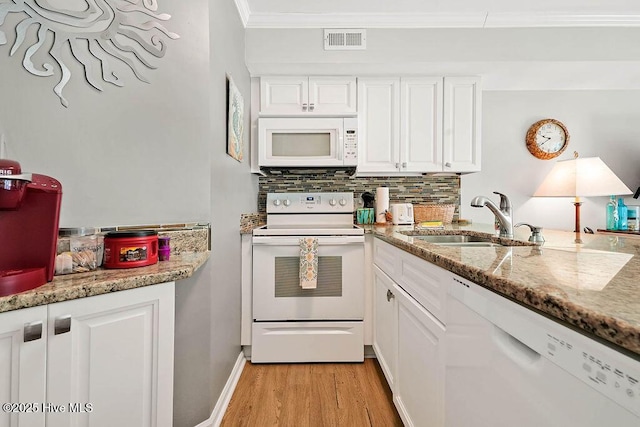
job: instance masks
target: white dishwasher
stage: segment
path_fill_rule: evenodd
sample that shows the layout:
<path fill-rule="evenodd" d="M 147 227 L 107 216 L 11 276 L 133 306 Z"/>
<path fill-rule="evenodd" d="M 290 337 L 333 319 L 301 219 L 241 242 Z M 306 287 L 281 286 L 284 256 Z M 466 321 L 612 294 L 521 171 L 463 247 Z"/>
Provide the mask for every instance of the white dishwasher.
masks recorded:
<path fill-rule="evenodd" d="M 640 361 L 629 357 L 473 283 L 455 276 L 449 287 L 447 298 L 445 396 L 445 426 L 452 427 L 599 427 L 605 426 L 640 427 Z"/>

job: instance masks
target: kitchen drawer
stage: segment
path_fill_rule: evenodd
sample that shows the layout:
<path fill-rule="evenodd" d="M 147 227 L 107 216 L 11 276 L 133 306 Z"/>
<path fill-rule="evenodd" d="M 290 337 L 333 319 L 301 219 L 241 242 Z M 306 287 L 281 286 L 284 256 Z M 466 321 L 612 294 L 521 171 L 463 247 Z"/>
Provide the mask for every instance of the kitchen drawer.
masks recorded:
<path fill-rule="evenodd" d="M 416 256 L 403 251 L 399 249 L 398 258 L 398 262 L 394 281 L 440 321 L 444 323 L 444 317 L 446 298 L 446 288 L 447 280 L 451 273 Z"/>
<path fill-rule="evenodd" d="M 431 263 L 379 239 L 374 239 L 374 263 L 414 299 L 440 321 L 444 323 L 444 310 L 446 298 L 446 288 L 449 272 Z"/>
<path fill-rule="evenodd" d="M 373 252 L 373 260 L 375 265 L 376 265 L 384 272 L 392 278 L 394 278 L 397 254 L 401 250 L 377 238 L 374 239 Z"/>
<path fill-rule="evenodd" d="M 252 338 L 251 359 L 252 363 L 301 362 L 362 362 L 364 358 L 364 331 L 362 322 L 254 322 L 252 329 Z"/>

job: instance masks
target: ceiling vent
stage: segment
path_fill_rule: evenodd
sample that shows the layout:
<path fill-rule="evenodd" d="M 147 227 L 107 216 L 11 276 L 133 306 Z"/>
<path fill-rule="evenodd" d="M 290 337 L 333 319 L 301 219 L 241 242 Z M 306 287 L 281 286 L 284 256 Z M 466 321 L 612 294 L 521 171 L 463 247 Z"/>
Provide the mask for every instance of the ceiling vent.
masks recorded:
<path fill-rule="evenodd" d="M 366 30 L 362 29 L 324 29 L 324 50 L 366 50 Z"/>

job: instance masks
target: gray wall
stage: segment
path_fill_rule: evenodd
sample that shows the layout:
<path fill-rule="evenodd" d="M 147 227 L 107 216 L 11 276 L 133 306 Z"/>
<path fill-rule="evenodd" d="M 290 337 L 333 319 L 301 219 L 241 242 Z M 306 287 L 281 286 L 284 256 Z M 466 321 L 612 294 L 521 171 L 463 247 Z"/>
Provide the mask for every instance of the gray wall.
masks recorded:
<path fill-rule="evenodd" d="M 250 78 L 244 62 L 244 31 L 233 0 L 215 0 L 209 3 L 209 10 L 199 11 L 209 17 L 209 50 L 206 55 L 210 59 L 208 81 L 206 87 L 210 96 L 206 116 L 207 137 L 204 143 L 207 148 L 206 158 L 209 163 L 209 173 L 196 184 L 210 188 L 209 220 L 212 224 L 212 253 L 205 269 L 193 279 L 178 283 L 176 307 L 176 361 L 174 405 L 174 426 L 179 427 L 196 425 L 209 417 L 240 353 L 240 240 L 239 229 L 240 213 L 255 212 L 257 204 L 257 178 L 250 174 L 249 155 Z M 240 163 L 226 154 L 227 105 L 226 100 L 226 75 L 231 77 L 242 94 L 245 101 L 244 161 Z"/>
<path fill-rule="evenodd" d="M 182 36 L 179 40 L 168 40 L 166 57 L 155 61 L 156 70 L 143 70 L 150 84 L 138 81 L 126 67 L 116 64 L 115 69 L 126 83 L 121 89 L 104 82 L 102 94 L 91 88 L 85 80 L 81 66 L 74 62 L 67 47 L 62 53 L 73 75 L 65 90 L 70 108 L 63 108 L 52 90 L 61 76 L 44 78 L 31 75 L 21 66 L 24 52 L 37 38 L 30 32 L 24 48 L 11 58 L 8 54 L 15 37 L 13 27 L 23 16 L 10 15 L 2 29 L 7 33 L 8 44 L 0 47 L 0 132 L 6 135 L 8 157 L 20 161 L 24 170 L 51 175 L 63 184 L 61 226 L 92 226 L 203 221 L 212 223 L 212 258 L 191 278 L 179 281 L 176 286 L 176 314 L 174 426 L 193 426 L 209 417 L 240 352 L 240 248 L 239 223 L 240 213 L 256 211 L 257 179 L 250 174 L 248 161 L 240 163 L 226 155 L 226 72 L 231 75 L 245 98 L 245 127 L 249 125 L 249 75 L 244 63 L 244 31 L 233 0 L 189 0 L 163 0 L 159 2 L 159 12 L 173 15 L 166 27 Z M 248 133 L 244 133 L 245 147 L 248 155 Z M 41 59 L 51 63 L 51 58 L 41 55 Z"/>
<path fill-rule="evenodd" d="M 537 29 L 367 29 L 367 50 L 361 51 L 323 51 L 321 29 L 250 29 L 247 33 L 247 63 L 252 75 L 273 74 L 425 75 L 480 75 L 483 83 L 482 148 L 482 172 L 463 175 L 461 179 L 461 217 L 484 223 L 494 222 L 490 210 L 470 208 L 470 199 L 479 193 L 495 197 L 490 191 L 500 190 L 510 195 L 515 205 L 515 219 L 557 229 L 573 230 L 574 212 L 570 199 L 534 199 L 530 197 L 556 161 L 540 161 L 527 152 L 524 139 L 528 127 L 538 120 L 549 117 L 558 119 L 568 127 L 571 137 L 569 148 L 559 159 L 569 159 L 575 149 L 582 157 L 599 156 L 634 191 L 640 184 L 640 129 L 635 125 L 640 119 L 640 49 L 636 41 L 640 35 L 639 28 L 601 28 Z M 604 227 L 606 197 L 585 199 L 582 209 L 583 226 Z M 637 200 L 627 197 L 627 204 L 640 204 Z"/>
<path fill-rule="evenodd" d="M 250 79 L 244 58 L 245 33 L 233 0 L 213 0 L 210 4 L 210 40 L 211 70 L 210 75 L 211 95 L 209 124 L 212 136 L 209 142 L 211 153 L 211 217 L 214 230 L 213 237 L 212 257 L 210 261 L 213 280 L 210 290 L 211 304 L 211 314 L 210 369 L 212 373 L 209 387 L 215 403 L 240 352 L 240 276 L 241 270 L 239 225 L 241 213 L 255 212 L 257 208 L 258 177 L 251 175 L 249 157 Z M 227 107 L 225 99 L 226 74 L 230 75 L 243 95 L 245 107 L 244 136 L 245 157 L 241 164 L 226 154 L 226 113 Z"/>
<path fill-rule="evenodd" d="M 159 1 L 160 11 L 173 16 L 165 25 L 182 37 L 177 40 L 168 40 L 166 57 L 152 62 L 159 68 L 152 70 L 139 67 L 151 84 L 142 83 L 122 64 L 112 61 L 116 71 L 126 84 L 122 89 L 104 82 L 102 94 L 87 84 L 81 64 L 74 61 L 67 46 L 63 50 L 63 56 L 73 76 L 64 91 L 70 107 L 64 108 L 52 90 L 60 78 L 60 71 L 50 77 L 35 77 L 22 68 L 22 60 L 26 48 L 36 41 L 35 33 L 31 33 L 20 51 L 10 58 L 8 54 L 15 36 L 14 26 L 24 15 L 11 14 L 2 28 L 8 36 L 8 44 L 0 47 L 0 95 L 0 131 L 6 134 L 8 157 L 20 161 L 23 170 L 51 175 L 59 180 L 63 187 L 61 226 L 69 227 L 207 220 L 210 209 L 209 160 L 208 93 L 204 90 L 208 85 L 208 40 L 207 1 L 195 0 L 187 4 L 174 0 Z M 49 56 L 39 55 L 42 61 L 55 63 Z"/>
<path fill-rule="evenodd" d="M 491 222 L 493 217 L 489 210 L 470 207 L 471 198 L 480 194 L 491 196 L 496 203 L 500 198 L 490 193 L 495 190 L 510 195 L 514 206 L 514 221 L 533 223 L 549 228 L 564 230 L 573 230 L 575 213 L 571 198 L 535 198 L 531 197 L 553 166 L 556 160 L 540 160 L 531 155 L 525 146 L 524 137 L 529 126 L 542 118 L 553 117 L 562 121 L 568 128 L 570 135 L 569 147 L 557 160 L 572 159 L 574 150 L 582 157 L 600 157 L 633 192 L 640 184 L 640 117 L 640 90 L 622 91 L 489 91 L 483 94 L 483 142 L 482 173 L 463 175 L 461 179 L 461 217 L 471 218 L 477 222 Z M 581 213 L 581 225 L 595 228 L 605 228 L 605 206 L 609 197 L 584 198 Z M 626 197 L 626 204 L 640 204 L 640 200 Z"/>
<path fill-rule="evenodd" d="M 330 74 L 376 75 L 393 73 L 436 75 L 482 75 L 483 87 L 488 90 L 596 89 L 640 89 L 640 46 L 636 42 L 640 37 L 640 28 L 535 28 L 531 29 L 366 29 L 366 50 L 338 51 L 324 51 L 323 46 L 323 29 L 248 29 L 247 34 L 247 65 L 252 75 L 279 74 L 325 75 Z"/>

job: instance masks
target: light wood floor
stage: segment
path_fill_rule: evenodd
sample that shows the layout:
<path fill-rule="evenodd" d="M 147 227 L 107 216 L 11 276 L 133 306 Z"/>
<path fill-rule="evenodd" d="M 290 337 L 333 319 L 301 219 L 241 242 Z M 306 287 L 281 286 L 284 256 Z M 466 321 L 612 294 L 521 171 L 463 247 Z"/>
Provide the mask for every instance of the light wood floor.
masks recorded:
<path fill-rule="evenodd" d="M 376 359 L 365 359 L 364 363 L 273 364 L 256 364 L 246 363 L 221 425 L 223 427 L 255 426 L 326 427 L 340 426 L 349 427 L 390 427 L 403 425 L 393 404 L 391 393 Z"/>

